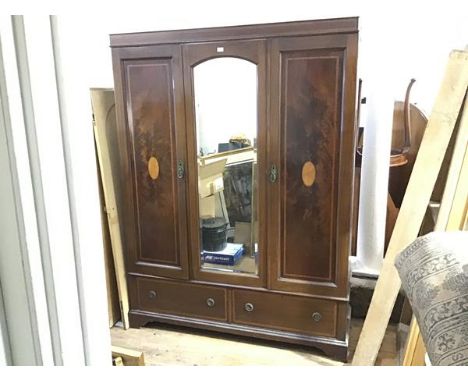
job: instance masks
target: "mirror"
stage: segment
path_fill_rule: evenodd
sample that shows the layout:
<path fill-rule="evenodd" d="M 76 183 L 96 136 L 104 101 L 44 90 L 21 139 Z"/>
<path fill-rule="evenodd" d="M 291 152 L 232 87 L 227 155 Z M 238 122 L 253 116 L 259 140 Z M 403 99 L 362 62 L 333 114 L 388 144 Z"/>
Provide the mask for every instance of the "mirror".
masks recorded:
<path fill-rule="evenodd" d="M 193 68 L 198 164 L 198 181 L 200 228 L 200 252 L 202 268 L 209 271 L 258 274 L 257 169 L 257 66 L 252 62 L 237 58 L 223 57 L 207 60 Z"/>

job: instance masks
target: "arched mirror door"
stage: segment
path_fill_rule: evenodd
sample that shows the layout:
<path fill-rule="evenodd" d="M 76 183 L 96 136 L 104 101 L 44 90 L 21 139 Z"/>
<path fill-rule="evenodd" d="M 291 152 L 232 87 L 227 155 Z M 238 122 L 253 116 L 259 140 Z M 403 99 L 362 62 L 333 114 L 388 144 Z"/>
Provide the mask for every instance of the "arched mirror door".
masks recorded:
<path fill-rule="evenodd" d="M 264 164 L 264 117 L 265 109 L 264 86 L 265 76 L 263 43 L 257 41 L 248 43 L 243 47 L 236 43 L 218 44 L 207 44 L 201 49 L 199 43 L 193 51 L 190 44 L 184 47 L 184 58 L 191 63 L 186 68 L 189 72 L 190 83 L 186 84 L 186 105 L 190 146 L 189 163 L 196 163 L 190 170 L 190 204 L 199 208 L 192 208 L 191 231 L 193 271 L 197 278 L 218 281 L 224 279 L 229 283 L 250 278 L 252 283 L 261 284 L 264 257 L 262 251 L 260 219 L 263 209 L 260 194 L 264 192 L 259 170 Z"/>

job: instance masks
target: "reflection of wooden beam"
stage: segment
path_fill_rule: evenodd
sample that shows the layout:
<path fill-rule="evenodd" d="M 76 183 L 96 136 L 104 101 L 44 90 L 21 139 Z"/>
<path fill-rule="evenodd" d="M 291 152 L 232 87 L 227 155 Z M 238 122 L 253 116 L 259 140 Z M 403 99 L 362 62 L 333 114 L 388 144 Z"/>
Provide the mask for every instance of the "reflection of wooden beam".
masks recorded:
<path fill-rule="evenodd" d="M 216 210 L 222 209 L 221 210 L 221 211 L 216 212 L 218 217 L 219 216 L 223 216 L 225 218 L 226 222 L 228 225 L 228 229 L 232 228 L 231 227 L 225 199 L 224 192 L 220 192 L 216 195 L 218 196 L 219 203 L 216 203 Z"/>
<path fill-rule="evenodd" d="M 451 137 L 464 99 L 468 83 L 468 52 L 458 51 L 453 51 L 450 55 L 444 78 L 433 108 L 416 160 L 383 264 L 381 271 L 363 327 L 353 360 L 353 365 L 374 365 L 400 288 L 401 282 L 394 264 L 396 255 L 413 241 L 417 236 L 435 184 Z"/>

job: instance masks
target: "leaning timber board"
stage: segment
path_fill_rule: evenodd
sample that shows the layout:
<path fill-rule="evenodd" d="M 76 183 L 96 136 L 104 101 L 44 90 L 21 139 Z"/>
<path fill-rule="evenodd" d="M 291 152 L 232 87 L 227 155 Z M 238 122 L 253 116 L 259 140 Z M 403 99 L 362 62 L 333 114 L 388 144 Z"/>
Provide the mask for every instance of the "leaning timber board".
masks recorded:
<path fill-rule="evenodd" d="M 117 146 L 113 140 L 114 134 L 111 132 L 116 130 L 115 121 L 115 102 L 113 90 L 107 89 L 91 89 L 91 98 L 95 122 L 94 127 L 94 132 L 102 182 L 108 222 L 115 268 L 122 320 L 125 329 L 129 329 L 128 313 L 129 309 L 128 300 L 128 294 L 125 276 L 125 270 L 118 211 L 119 185 L 114 180 L 113 173 L 115 172 L 112 163 L 116 163 L 118 154 L 112 151 L 112 148 Z"/>

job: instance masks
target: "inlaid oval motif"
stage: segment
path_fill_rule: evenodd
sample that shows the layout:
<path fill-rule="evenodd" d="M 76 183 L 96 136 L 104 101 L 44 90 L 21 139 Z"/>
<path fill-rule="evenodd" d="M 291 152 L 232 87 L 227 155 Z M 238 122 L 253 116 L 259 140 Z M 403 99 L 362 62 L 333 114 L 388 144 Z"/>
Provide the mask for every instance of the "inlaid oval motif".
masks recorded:
<path fill-rule="evenodd" d="M 302 178 L 303 182 L 306 187 L 311 187 L 315 181 L 316 175 L 316 169 L 314 165 L 311 161 L 308 161 L 304 163 L 302 170 Z"/>
<path fill-rule="evenodd" d="M 151 156 L 148 162 L 148 172 L 150 177 L 154 180 L 155 180 L 158 178 L 159 174 L 159 164 L 157 159 L 155 158 L 157 157 Z"/>

